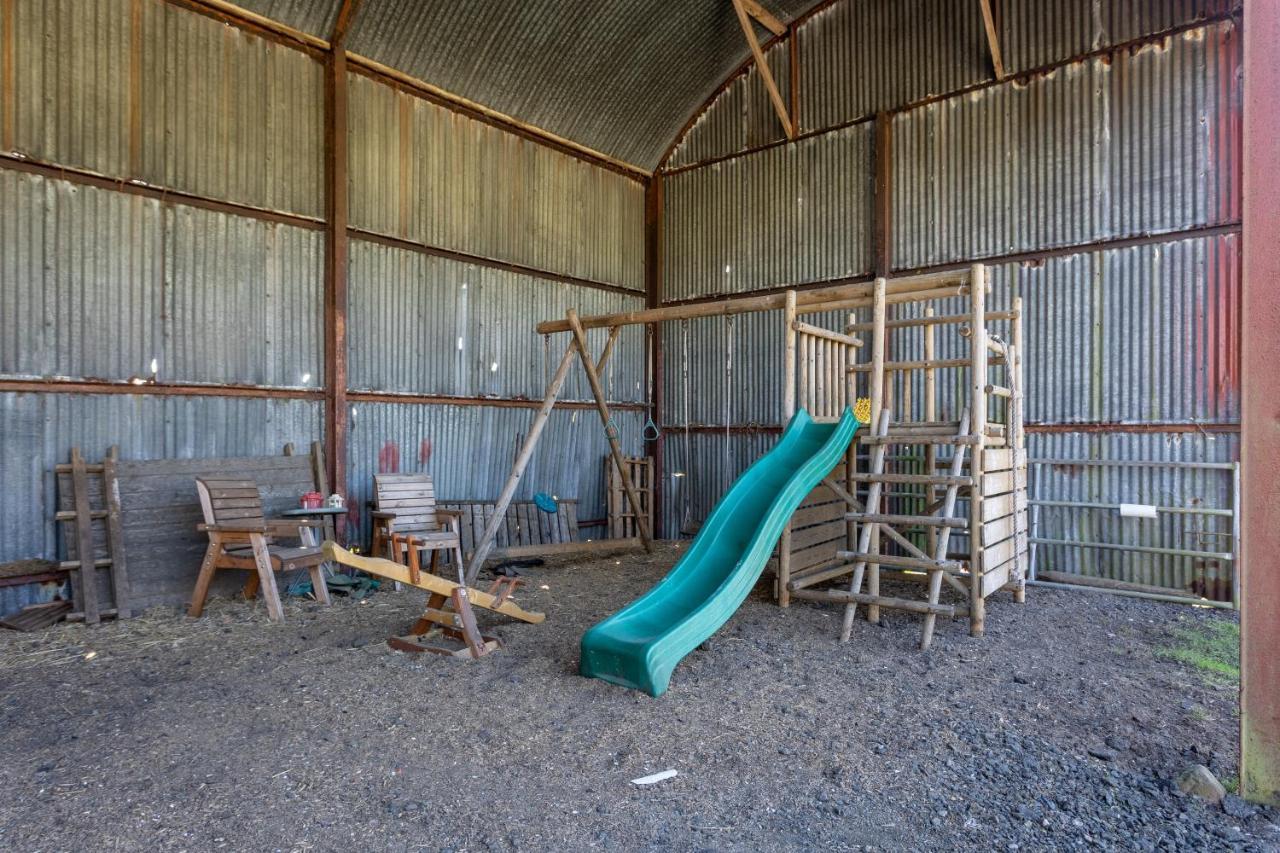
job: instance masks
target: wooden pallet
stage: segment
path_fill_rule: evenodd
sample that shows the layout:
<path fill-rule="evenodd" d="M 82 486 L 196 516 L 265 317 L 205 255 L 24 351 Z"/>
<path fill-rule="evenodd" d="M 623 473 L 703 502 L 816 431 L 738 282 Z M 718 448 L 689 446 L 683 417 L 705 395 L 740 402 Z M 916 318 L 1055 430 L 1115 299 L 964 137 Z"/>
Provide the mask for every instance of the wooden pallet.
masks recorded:
<path fill-rule="evenodd" d="M 631 509 L 623 482 L 611 457 L 605 457 L 604 461 L 606 474 L 608 522 L 609 537 L 615 539 L 627 539 L 639 536 L 635 512 Z M 642 511 L 648 523 L 648 530 L 654 530 L 653 489 L 653 459 L 649 457 L 626 457 L 624 460 L 632 483 L 639 498 Z"/>
<path fill-rule="evenodd" d="M 71 448 L 71 463 L 56 465 L 59 500 L 55 520 L 63 524 L 68 557 L 59 567 L 71 571 L 74 612 L 66 616 L 69 621 L 82 620 L 92 625 L 109 616 L 122 619 L 132 616 L 128 571 L 122 533 L 120 491 L 117 476 L 118 448 L 112 445 L 102 463 L 91 465 L 84 460 L 79 448 Z"/>
<path fill-rule="evenodd" d="M 17 613 L 0 620 L 0 627 L 25 632 L 37 631 L 51 626 L 64 618 L 72 609 L 71 603 L 63 600 L 57 600 L 28 606 Z"/>
<path fill-rule="evenodd" d="M 507 506 L 502 525 L 498 528 L 494 544 L 501 549 L 517 547 L 560 544 L 579 541 L 579 531 L 576 499 L 563 499 L 558 501 L 557 513 L 552 514 L 543 512 L 531 501 L 513 501 Z M 496 504 L 492 502 L 471 501 L 440 501 L 439 507 L 461 512 L 461 536 L 463 552 L 470 554 L 495 514 Z"/>

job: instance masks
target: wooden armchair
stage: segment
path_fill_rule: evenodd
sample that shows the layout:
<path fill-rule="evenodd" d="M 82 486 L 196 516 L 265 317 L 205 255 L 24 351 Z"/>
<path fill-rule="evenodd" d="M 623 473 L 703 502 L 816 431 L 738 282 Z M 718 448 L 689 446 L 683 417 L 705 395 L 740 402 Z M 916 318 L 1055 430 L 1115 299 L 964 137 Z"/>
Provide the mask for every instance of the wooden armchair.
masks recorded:
<path fill-rule="evenodd" d="M 252 599 L 260 587 L 267 604 L 270 620 L 283 621 L 283 611 L 273 572 L 286 572 L 305 568 L 309 570 L 317 599 L 327 605 L 331 603 L 320 566 L 326 559 L 320 547 L 283 547 L 273 543 L 274 537 L 300 538 L 301 527 L 321 525 L 318 521 L 303 519 L 265 519 L 258 485 L 251 480 L 197 478 L 196 483 L 204 519 L 197 529 L 208 532 L 209 542 L 193 594 L 189 612 L 192 617 L 200 617 L 214 573 L 221 569 L 246 570 L 252 572 L 244 588 L 245 597 Z"/>
<path fill-rule="evenodd" d="M 461 512 L 437 508 L 432 477 L 427 474 L 375 474 L 375 509 L 372 513 L 373 535 L 372 552 L 375 557 L 385 555 L 397 563 L 409 565 L 408 552 L 411 547 L 431 554 L 430 573 L 436 574 L 438 555 L 443 551 L 452 554 L 458 568 L 463 566 L 460 530 Z"/>

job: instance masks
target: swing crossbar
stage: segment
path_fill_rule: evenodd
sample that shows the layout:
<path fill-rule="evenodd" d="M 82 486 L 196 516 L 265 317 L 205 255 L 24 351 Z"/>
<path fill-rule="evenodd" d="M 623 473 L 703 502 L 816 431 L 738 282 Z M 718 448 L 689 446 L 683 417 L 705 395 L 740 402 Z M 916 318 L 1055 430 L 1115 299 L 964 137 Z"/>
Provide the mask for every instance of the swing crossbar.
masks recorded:
<path fill-rule="evenodd" d="M 726 316 L 784 309 L 788 298 L 785 291 L 765 295 L 734 298 L 618 313 L 580 317 L 579 322 L 583 329 L 601 328 L 718 316 Z M 944 292 L 968 285 L 970 270 L 959 270 L 884 280 L 889 303 L 939 298 Z M 815 313 L 840 308 L 857 307 L 863 299 L 870 306 L 874 291 L 874 283 L 860 282 L 794 292 L 797 313 Z M 536 331 L 540 334 L 572 331 L 572 325 L 566 319 L 545 321 L 537 324 Z"/>

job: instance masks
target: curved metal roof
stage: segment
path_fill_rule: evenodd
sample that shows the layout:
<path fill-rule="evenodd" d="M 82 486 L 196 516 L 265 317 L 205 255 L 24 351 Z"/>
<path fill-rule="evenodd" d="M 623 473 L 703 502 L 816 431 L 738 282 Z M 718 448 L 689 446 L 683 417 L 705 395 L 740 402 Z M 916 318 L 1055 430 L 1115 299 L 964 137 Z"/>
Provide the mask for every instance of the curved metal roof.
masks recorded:
<path fill-rule="evenodd" d="M 730 0 L 490 0 L 481 1 L 363 0 L 347 37 L 348 50 L 528 124 L 651 172 L 686 122 L 750 55 Z M 340 0 L 235 0 L 244 9 L 327 40 Z M 819 0 L 766 0 L 763 4 L 785 23 L 814 6 Z"/>

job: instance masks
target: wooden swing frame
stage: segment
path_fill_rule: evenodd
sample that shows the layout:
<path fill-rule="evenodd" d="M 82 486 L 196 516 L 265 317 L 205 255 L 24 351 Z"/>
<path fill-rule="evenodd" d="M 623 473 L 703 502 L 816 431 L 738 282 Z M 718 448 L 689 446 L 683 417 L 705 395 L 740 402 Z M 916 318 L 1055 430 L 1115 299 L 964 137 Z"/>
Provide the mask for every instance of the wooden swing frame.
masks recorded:
<path fill-rule="evenodd" d="M 536 332 L 543 335 L 567 332 L 571 335 L 497 501 L 492 519 L 475 545 L 466 569 L 465 582 L 471 586 L 493 550 L 499 527 L 527 469 L 576 356 L 583 364 L 603 428 L 609 441 L 611 456 L 631 509 L 637 518 L 637 532 L 644 549 L 652 551 L 652 535 L 637 491 L 631 479 L 600 378 L 623 327 L 716 316 L 726 316 L 784 309 L 796 315 L 871 307 L 878 292 L 883 305 L 960 295 L 967 288 L 969 270 L 961 270 L 884 280 L 735 298 L 628 312 L 581 317 L 571 308 L 563 320 L 547 320 L 536 325 Z M 586 334 L 587 329 L 608 328 L 608 339 L 598 360 L 593 358 Z M 793 372 L 785 384 L 794 407 Z M 794 351 L 788 346 L 788 364 L 794 366 Z M 793 340 L 792 328 L 788 326 L 788 339 Z"/>

